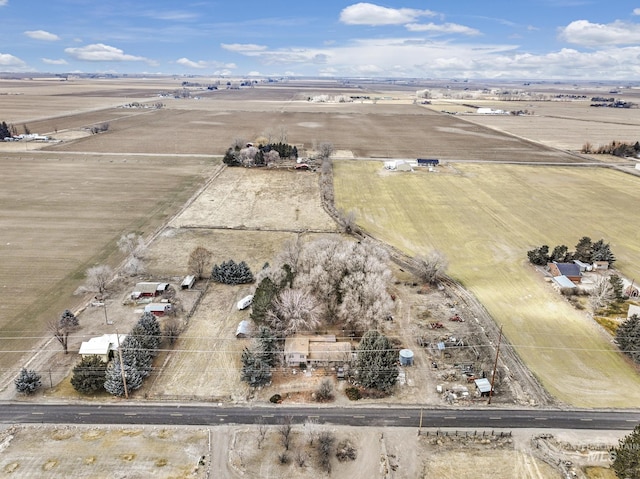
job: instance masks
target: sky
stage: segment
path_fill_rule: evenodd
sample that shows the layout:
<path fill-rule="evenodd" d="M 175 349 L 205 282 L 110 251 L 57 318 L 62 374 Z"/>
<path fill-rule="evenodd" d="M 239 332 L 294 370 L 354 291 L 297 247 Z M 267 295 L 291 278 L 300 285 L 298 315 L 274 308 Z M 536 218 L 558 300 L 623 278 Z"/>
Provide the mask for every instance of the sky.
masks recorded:
<path fill-rule="evenodd" d="M 0 72 L 157 74 L 247 77 L 281 77 L 286 76 L 343 77 L 497 79 L 640 80 L 640 0 L 593 0 L 468 0 L 438 1 L 390 0 L 377 3 L 330 0 L 167 1 L 163 0 L 0 0 Z"/>

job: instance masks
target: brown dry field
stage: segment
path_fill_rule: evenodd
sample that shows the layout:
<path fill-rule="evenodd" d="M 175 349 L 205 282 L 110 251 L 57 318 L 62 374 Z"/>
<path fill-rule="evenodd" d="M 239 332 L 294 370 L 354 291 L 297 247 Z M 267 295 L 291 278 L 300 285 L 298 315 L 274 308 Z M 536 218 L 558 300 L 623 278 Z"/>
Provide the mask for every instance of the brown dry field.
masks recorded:
<path fill-rule="evenodd" d="M 115 267 L 122 258 L 114 245 L 121 234 L 134 231 L 148 237 L 185 203 L 210 169 L 211 162 L 201 159 L 179 159 L 148 157 L 106 157 L 98 155 L 22 154 L 5 154 L 1 156 L 3 171 L 3 187 L 0 193 L 0 245 L 3 260 L 0 265 L 0 281 L 4 297 L 0 313 L 0 336 L 4 338 L 0 363 L 6 369 L 42 340 L 46 321 L 56 318 L 64 308 L 76 309 L 86 298 L 71 296 L 83 279 L 85 270 L 90 266 L 107 263 Z M 16 370 L 3 370 L 11 376 Z"/>
<path fill-rule="evenodd" d="M 141 81 L 51 82 L 10 82 L 0 83 L 0 93 L 13 93 L 0 96 L 0 105 L 7 103 L 7 118 L 19 128 L 28 120 L 31 132 L 55 135 L 55 131 L 79 129 L 103 122 L 109 122 L 110 130 L 106 133 L 56 145 L 44 146 L 47 150 L 128 153 L 167 153 L 222 154 L 234 138 L 243 138 L 249 141 L 270 131 L 275 132 L 284 127 L 289 140 L 309 148 L 316 142 L 331 141 L 338 150 L 349 150 L 359 157 L 390 157 L 411 158 L 431 156 L 447 159 L 506 161 L 523 158 L 531 162 L 577 161 L 570 155 L 561 155 L 521 139 L 498 134 L 488 129 L 411 103 L 412 90 L 394 91 L 363 90 L 332 84 L 261 86 L 238 90 L 221 90 L 210 92 L 192 88 L 192 94 L 200 99 L 157 98 L 157 93 L 179 89 L 181 81 L 166 79 L 145 84 Z M 389 100 L 346 103 L 310 103 L 305 98 L 322 93 L 331 94 L 383 96 Z M 162 102 L 167 106 L 161 110 L 129 110 L 108 108 L 134 101 Z"/>
<path fill-rule="evenodd" d="M 591 479 L 611 477 L 606 452 L 583 450 L 583 444 L 613 445 L 622 434 L 618 431 L 561 431 L 550 442 L 565 444 L 544 462 L 540 450 L 532 447 L 531 440 L 542 432 L 538 430 L 513 431 L 511 437 L 499 438 L 499 431 L 490 439 L 462 437 L 475 431 L 450 431 L 436 431 L 425 428 L 419 437 L 415 428 L 386 428 L 315 425 L 312 432 L 330 432 L 337 442 L 348 440 L 356 449 L 356 460 L 341 462 L 332 454 L 330 460 L 332 472 L 329 476 L 319 468 L 316 448 L 309 445 L 309 426 L 297 424 L 293 426 L 289 453 L 290 464 L 279 464 L 278 457 L 283 451 L 277 426 L 267 426 L 264 443 L 258 448 L 258 428 L 254 426 L 237 426 L 221 424 L 213 427 L 91 426 L 46 426 L 36 425 L 12 426 L 0 432 L 0 477 L 70 479 L 91 477 L 97 479 L 120 477 L 139 479 L 150 477 L 183 478 L 246 478 L 289 477 L 293 478 L 342 477 L 362 478 L 387 477 L 398 479 L 430 478 L 457 479 L 511 478 L 528 479 L 558 479 L 565 476 L 556 465 L 558 459 L 573 461 L 572 471 L 586 472 Z M 305 463 L 300 467 L 296 459 L 303 456 Z M 482 430 L 475 432 L 489 436 L 492 431 Z"/>

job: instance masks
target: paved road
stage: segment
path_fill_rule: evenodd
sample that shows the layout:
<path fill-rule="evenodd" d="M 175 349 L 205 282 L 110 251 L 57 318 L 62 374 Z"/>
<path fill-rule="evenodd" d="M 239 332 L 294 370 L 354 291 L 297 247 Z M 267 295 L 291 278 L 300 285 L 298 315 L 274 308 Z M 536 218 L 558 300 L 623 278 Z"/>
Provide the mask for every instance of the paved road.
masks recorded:
<path fill-rule="evenodd" d="M 228 407 L 212 405 L 136 404 L 109 405 L 91 404 L 36 404 L 0 402 L 0 423 L 10 424 L 27 423 L 70 424 L 137 424 L 160 425 L 191 425 L 254 424 L 260 417 L 268 424 L 277 424 L 289 417 L 295 424 L 314 417 L 319 423 L 359 426 L 419 427 L 422 412 L 422 427 L 439 428 L 493 428 L 500 429 L 533 428 L 623 430 L 633 429 L 640 421 L 640 412 L 608 411 L 585 411 L 490 409 L 422 409 L 415 407 L 295 407 L 285 406 L 261 407 Z"/>

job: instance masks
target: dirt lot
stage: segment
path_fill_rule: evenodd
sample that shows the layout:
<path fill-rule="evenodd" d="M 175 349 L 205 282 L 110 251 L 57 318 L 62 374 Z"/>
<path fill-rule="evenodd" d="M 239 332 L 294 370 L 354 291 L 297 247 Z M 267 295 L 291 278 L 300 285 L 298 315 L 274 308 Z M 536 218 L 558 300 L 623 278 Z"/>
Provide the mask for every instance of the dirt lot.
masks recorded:
<path fill-rule="evenodd" d="M 576 310 L 564 300 L 526 264 L 526 251 L 535 245 L 568 243 L 571 247 L 584 235 L 609 241 L 618 258 L 616 267 L 629 278 L 638 277 L 637 259 L 640 254 L 633 225 L 640 220 L 631 220 L 630 204 L 636 204 L 637 178 L 603 169 L 541 168 L 523 166 L 457 165 L 438 169 L 438 173 L 389 174 L 384 171 L 380 162 L 339 162 L 335 167 L 336 202 L 346 210 L 354 209 L 360 224 L 375 236 L 411 254 L 423 252 L 431 248 L 441 249 L 449 257 L 451 274 L 469 288 L 490 312 L 525 362 L 554 396 L 569 404 L 588 407 L 635 406 L 640 398 L 640 380 L 635 369 L 617 352 L 610 339 L 589 317 L 586 312 Z"/>
<path fill-rule="evenodd" d="M 471 430 L 423 430 L 418 437 L 416 429 L 396 428 L 358 428 L 308 424 L 293 425 L 287 463 L 282 465 L 277 457 L 286 452 L 281 443 L 280 426 L 264 426 L 264 439 L 259 443 L 261 426 L 244 426 L 186 427 L 182 428 L 126 426 L 101 427 L 81 426 L 12 426 L 0 432 L 0 477 L 38 478 L 43 477 L 71 479 L 89 477 L 99 479 L 125 476 L 129 478 L 164 477 L 179 478 L 294 477 L 298 478 L 335 477 L 406 479 L 421 478 L 479 478 L 516 477 L 524 479 L 560 479 L 564 471 L 575 472 L 579 478 L 609 477 L 607 448 L 616 443 L 620 432 L 564 431 L 554 436 L 534 430 L 509 431 Z M 330 433 L 335 439 L 330 458 L 331 475 L 325 473 L 318 463 L 317 436 L 320 432 Z M 356 459 L 341 462 L 335 456 L 336 446 L 346 440 L 356 449 Z M 572 466 L 563 466 L 569 460 Z"/>

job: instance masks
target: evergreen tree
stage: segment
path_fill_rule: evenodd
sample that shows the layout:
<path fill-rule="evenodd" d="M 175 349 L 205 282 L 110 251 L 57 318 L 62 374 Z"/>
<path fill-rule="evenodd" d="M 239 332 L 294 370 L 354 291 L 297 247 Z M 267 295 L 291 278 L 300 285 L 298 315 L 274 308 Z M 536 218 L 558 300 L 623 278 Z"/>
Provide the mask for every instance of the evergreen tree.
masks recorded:
<path fill-rule="evenodd" d="M 279 291 L 279 289 L 269 277 L 265 277 L 260 282 L 256 288 L 252 302 L 252 308 L 250 316 L 253 321 L 257 324 L 261 324 L 265 322 L 268 312 L 273 308 L 272 304 Z"/>
<path fill-rule="evenodd" d="M 232 260 L 229 260 L 218 265 L 214 265 L 211 277 L 214 281 L 221 283 L 234 285 L 250 283 L 254 282 L 254 277 L 247 264 L 243 261 L 236 263 Z"/>
<path fill-rule="evenodd" d="M 541 266 L 546 265 L 550 260 L 549 252 L 549 248 L 546 244 L 542 246 L 534 249 L 527 252 L 528 260 L 533 264 Z"/>
<path fill-rule="evenodd" d="M 257 357 L 258 357 L 271 367 L 275 366 L 278 351 L 277 340 L 271 329 L 265 326 L 260 326 L 256 335 L 255 338 L 256 345 L 254 350 Z"/>
<path fill-rule="evenodd" d="M 610 267 L 615 263 L 616 259 L 612 252 L 611 252 L 609 243 L 605 243 L 602 238 L 592 245 L 590 261 L 592 262 L 599 261 L 607 261 Z"/>
<path fill-rule="evenodd" d="M 555 246 L 550 256 L 550 260 L 558 262 L 564 262 L 568 260 L 568 247 L 565 245 L 559 245 Z"/>
<path fill-rule="evenodd" d="M 373 388 L 388 392 L 395 384 L 398 376 L 397 357 L 398 351 L 394 349 L 388 338 L 377 331 L 371 330 L 366 333 L 362 338 L 358 348 L 356 369 L 358 382 L 363 386 L 367 388 Z"/>
<path fill-rule="evenodd" d="M 132 330 L 131 335 L 135 336 L 140 342 L 143 348 L 147 349 L 152 356 L 155 356 L 160 345 L 162 334 L 159 322 L 154 314 L 150 312 L 145 312 L 138 321 Z"/>
<path fill-rule="evenodd" d="M 621 479 L 633 478 L 640 478 L 640 425 L 636 425 L 632 433 L 619 440 L 618 446 L 614 448 L 611 452 L 613 458 L 613 462 L 611 466 L 617 477 Z"/>
<path fill-rule="evenodd" d="M 631 357 L 636 363 L 640 363 L 640 317 L 637 315 L 633 315 L 621 323 L 616 332 L 615 341 L 622 352 Z"/>
<path fill-rule="evenodd" d="M 83 394 L 91 394 L 100 391 L 104 389 L 105 377 L 107 365 L 97 356 L 89 356 L 82 359 L 73 369 L 73 375 L 71 379 L 71 383 L 75 390 Z"/>
<path fill-rule="evenodd" d="M 592 243 L 591 238 L 585 236 L 580 239 L 575 248 L 574 259 L 587 263 L 591 262 L 591 257 Z"/>
<path fill-rule="evenodd" d="M 243 351 L 241 359 L 242 361 L 242 366 L 241 379 L 253 387 L 258 387 L 268 384 L 271 380 L 272 375 L 270 366 L 258 355 L 254 352 L 246 348 Z"/>
<path fill-rule="evenodd" d="M 120 363 L 119 361 L 115 360 L 110 362 L 106 369 L 104 387 L 106 391 L 115 396 L 124 396 L 125 392 Z M 142 386 L 143 381 L 143 377 L 135 367 L 131 365 L 125 364 L 124 367 L 128 392 L 134 391 Z"/>
<path fill-rule="evenodd" d="M 229 148 L 226 153 L 223 159 L 223 163 L 227 164 L 229 166 L 240 166 L 241 163 L 238 157 L 238 150 L 235 150 L 231 148 Z"/>
<path fill-rule="evenodd" d="M 616 302 L 623 302 L 624 300 L 623 286 L 624 286 L 623 282 L 619 275 L 613 274 L 609 277 L 609 281 L 612 287 L 613 292 Z"/>
<path fill-rule="evenodd" d="M 27 370 L 26 368 L 22 368 L 19 374 L 14 381 L 15 386 L 18 393 L 29 395 L 33 394 L 41 385 L 41 376 L 33 370 Z"/>
<path fill-rule="evenodd" d="M 137 337 L 130 334 L 122 341 L 121 345 L 123 361 L 125 365 L 131 366 L 136 369 L 143 378 L 149 377 L 152 367 L 152 357 L 150 351 L 146 349 Z"/>

